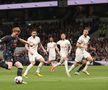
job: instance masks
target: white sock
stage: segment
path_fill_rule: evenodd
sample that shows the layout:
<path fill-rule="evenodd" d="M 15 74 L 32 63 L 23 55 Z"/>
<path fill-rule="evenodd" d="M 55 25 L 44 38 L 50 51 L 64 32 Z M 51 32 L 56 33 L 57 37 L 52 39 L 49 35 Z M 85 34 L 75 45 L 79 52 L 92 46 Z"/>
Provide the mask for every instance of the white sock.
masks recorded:
<path fill-rule="evenodd" d="M 88 66 L 90 63 L 91 62 L 87 61 L 86 65 L 82 71 L 86 71 L 88 67 Z"/>
<path fill-rule="evenodd" d="M 60 62 L 54 65 L 54 67 L 56 67 L 62 64 Z"/>
<path fill-rule="evenodd" d="M 26 71 L 25 69 L 24 75 L 27 75 L 29 70 L 33 67 L 33 64 L 29 64 L 31 65 L 27 66 Z"/>
<path fill-rule="evenodd" d="M 69 70 L 69 72 L 75 68 L 75 67 L 74 63 L 69 69 L 68 72 Z"/>
<path fill-rule="evenodd" d="M 68 73 L 68 61 L 66 60 L 64 61 L 66 73 Z"/>
<path fill-rule="evenodd" d="M 55 65 L 53 61 L 52 60 L 51 64 L 54 68 L 54 64 Z"/>
<path fill-rule="evenodd" d="M 41 61 L 37 68 L 36 72 L 39 73 L 40 73 L 40 70 L 43 65 L 43 61 L 42 63 Z"/>

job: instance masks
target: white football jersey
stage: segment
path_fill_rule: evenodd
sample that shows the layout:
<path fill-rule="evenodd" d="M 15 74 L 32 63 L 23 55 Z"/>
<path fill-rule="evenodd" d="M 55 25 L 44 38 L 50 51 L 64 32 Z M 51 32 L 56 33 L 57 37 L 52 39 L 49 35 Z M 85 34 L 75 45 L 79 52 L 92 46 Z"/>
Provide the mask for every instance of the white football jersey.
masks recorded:
<path fill-rule="evenodd" d="M 40 39 L 37 35 L 34 39 L 31 35 L 31 37 L 29 37 L 27 41 L 28 41 L 28 42 L 33 44 L 33 46 L 29 46 L 29 49 L 34 53 L 38 52 L 37 51 L 38 45 L 40 43 Z"/>
<path fill-rule="evenodd" d="M 55 51 L 57 46 L 55 42 L 49 42 L 47 45 L 47 51 L 49 52 L 49 56 L 51 54 L 55 54 L 57 52 Z"/>
<path fill-rule="evenodd" d="M 89 43 L 90 37 L 88 36 L 85 37 L 84 35 L 81 35 L 78 40 L 77 42 L 81 44 L 81 45 L 85 45 L 86 48 L 81 48 L 79 49 L 86 50 L 87 48 Z M 78 48 L 79 48 L 79 47 L 78 46 Z"/>
<path fill-rule="evenodd" d="M 69 40 L 60 40 L 56 43 L 59 45 L 60 45 L 60 54 L 64 54 L 68 55 L 69 51 L 69 46 L 71 45 Z"/>

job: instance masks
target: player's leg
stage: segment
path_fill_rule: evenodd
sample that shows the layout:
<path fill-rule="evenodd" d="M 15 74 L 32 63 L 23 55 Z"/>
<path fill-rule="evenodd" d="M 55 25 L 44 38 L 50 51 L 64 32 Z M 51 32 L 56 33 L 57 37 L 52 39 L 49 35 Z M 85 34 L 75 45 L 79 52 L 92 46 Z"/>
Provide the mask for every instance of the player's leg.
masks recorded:
<path fill-rule="evenodd" d="M 41 69 L 44 63 L 46 63 L 45 59 L 39 54 L 37 54 L 36 59 L 40 61 L 40 62 L 37 68 L 36 72 L 37 76 L 41 77 L 44 76 L 40 74 Z"/>
<path fill-rule="evenodd" d="M 35 56 L 33 55 L 29 55 L 29 59 L 30 63 L 27 67 L 23 75 L 23 76 L 27 78 L 27 75 L 30 69 L 34 66 L 35 62 Z"/>
<path fill-rule="evenodd" d="M 35 62 L 34 61 L 30 62 L 30 63 L 27 67 L 23 75 L 24 77 L 28 78 L 27 75 L 30 69 L 34 66 Z"/>
<path fill-rule="evenodd" d="M 86 65 L 83 70 L 84 71 L 86 71 L 88 67 L 88 66 L 93 60 L 94 59 L 90 56 L 88 57 L 87 58 L 88 62 L 87 60 Z"/>
<path fill-rule="evenodd" d="M 75 63 L 71 65 L 71 66 L 68 71 L 69 72 L 70 72 L 75 68 L 78 66 L 79 66 L 80 62 L 76 62 L 75 60 Z"/>
<path fill-rule="evenodd" d="M 0 60 L 0 67 L 7 69 L 8 69 L 8 64 L 6 64 L 4 60 Z"/>
<path fill-rule="evenodd" d="M 62 64 L 64 60 L 64 58 L 65 57 L 61 56 L 60 61 L 56 64 L 53 66 L 56 67 Z"/>
<path fill-rule="evenodd" d="M 51 60 L 51 66 L 54 66 L 55 64 L 55 60 Z"/>
<path fill-rule="evenodd" d="M 37 76 L 42 77 L 44 75 L 40 74 L 42 67 L 44 63 L 42 62 L 40 62 L 37 68 L 36 72 Z"/>
<path fill-rule="evenodd" d="M 51 61 L 51 66 L 50 71 L 53 72 L 52 68 L 56 65 L 56 64 L 55 60 L 51 60 L 50 63 Z"/>
<path fill-rule="evenodd" d="M 62 58 L 58 63 L 53 66 L 54 67 L 56 67 L 62 64 L 63 60 Z"/>
<path fill-rule="evenodd" d="M 82 71 L 88 75 L 89 75 L 89 72 L 88 74 L 87 69 L 89 65 L 93 60 L 92 56 L 87 52 L 86 53 L 85 51 L 84 56 L 87 60 L 86 64 L 83 70 Z"/>
<path fill-rule="evenodd" d="M 55 64 L 56 55 L 54 54 L 55 55 L 51 55 L 53 54 L 49 55 L 48 61 L 51 63 L 51 66 L 54 66 Z"/>
<path fill-rule="evenodd" d="M 81 54 L 77 54 L 75 58 L 75 63 L 73 64 L 72 65 L 69 69 L 68 71 L 70 72 L 75 68 L 80 65 L 81 61 L 83 57 L 83 55 Z"/>
<path fill-rule="evenodd" d="M 4 57 L 5 60 L 2 60 L 1 58 L 0 63 L 0 67 L 10 70 L 12 68 L 13 62 L 12 64 L 13 60 L 13 59 L 11 55 L 6 56 L 5 54 Z"/>
<path fill-rule="evenodd" d="M 87 70 L 90 63 L 90 61 L 87 61 L 87 64 L 86 62 L 85 66 L 82 71 L 86 74 L 89 75 L 91 74 L 87 71 Z"/>
<path fill-rule="evenodd" d="M 65 58 L 61 57 L 60 61 L 53 66 L 51 67 L 51 71 L 54 72 L 56 67 L 62 64 L 64 60 L 64 59 Z"/>
<path fill-rule="evenodd" d="M 83 60 L 81 64 L 82 64 L 79 69 L 75 72 L 75 75 L 80 75 L 80 71 L 82 71 L 86 65 L 87 60 Z"/>
<path fill-rule="evenodd" d="M 0 61 L 0 67 L 10 70 L 11 69 L 13 64 L 11 63 L 13 62 L 10 62 Z"/>
<path fill-rule="evenodd" d="M 23 69 L 23 65 L 18 61 L 17 60 L 14 64 L 17 68 L 17 76 L 22 76 Z M 24 81 L 21 83 L 26 84 L 28 83 Z"/>
<path fill-rule="evenodd" d="M 17 76 L 22 76 L 23 66 L 19 61 L 16 61 L 14 65 L 18 68 L 17 72 Z"/>
<path fill-rule="evenodd" d="M 71 76 L 68 71 L 68 58 L 66 57 L 63 59 L 65 60 L 64 63 L 67 76 L 70 77 Z"/>
<path fill-rule="evenodd" d="M 6 63 L 8 66 L 9 71 L 11 68 L 12 70 L 13 62 L 12 61 L 8 61 Z"/>
<path fill-rule="evenodd" d="M 50 63 L 52 67 L 51 68 L 50 70 L 52 73 L 52 68 L 53 66 L 54 68 L 55 62 L 56 56 L 57 55 L 53 54 L 54 55 L 50 54 L 48 59 L 49 65 Z"/>
<path fill-rule="evenodd" d="M 83 54 L 81 50 L 77 49 L 75 55 L 75 63 L 73 64 L 72 65 L 69 69 L 68 71 L 70 72 L 79 65 L 83 57 Z"/>
<path fill-rule="evenodd" d="M 37 58 L 35 59 L 39 60 L 39 61 L 47 64 L 49 62 L 45 61 L 45 59 L 40 55 L 36 56 Z"/>

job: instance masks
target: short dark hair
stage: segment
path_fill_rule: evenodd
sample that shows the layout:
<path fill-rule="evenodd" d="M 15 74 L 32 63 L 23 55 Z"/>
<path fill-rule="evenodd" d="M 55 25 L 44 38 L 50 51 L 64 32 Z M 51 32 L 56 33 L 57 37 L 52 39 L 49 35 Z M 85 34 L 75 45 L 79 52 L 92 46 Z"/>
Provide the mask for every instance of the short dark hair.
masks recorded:
<path fill-rule="evenodd" d="M 86 30 L 90 31 L 90 27 L 85 27 L 84 30 Z"/>
<path fill-rule="evenodd" d="M 66 33 L 62 32 L 61 35 L 63 34 L 66 35 Z"/>
<path fill-rule="evenodd" d="M 49 35 L 48 38 L 53 38 L 53 35 Z"/>
<path fill-rule="evenodd" d="M 13 27 L 12 30 L 12 32 L 21 32 L 20 27 Z"/>
<path fill-rule="evenodd" d="M 31 30 L 31 34 L 32 32 L 36 32 L 37 34 L 37 30 L 38 29 L 34 28 Z"/>

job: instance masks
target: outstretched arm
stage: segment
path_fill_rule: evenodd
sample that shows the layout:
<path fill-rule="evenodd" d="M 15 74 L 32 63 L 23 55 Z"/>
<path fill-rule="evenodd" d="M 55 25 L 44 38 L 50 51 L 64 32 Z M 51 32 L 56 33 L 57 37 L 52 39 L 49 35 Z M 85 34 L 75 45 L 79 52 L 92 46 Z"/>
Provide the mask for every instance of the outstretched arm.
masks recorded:
<path fill-rule="evenodd" d="M 5 36 L 0 39 L 0 44 L 8 41 L 8 36 Z"/>
<path fill-rule="evenodd" d="M 19 41 L 26 44 L 31 44 L 29 42 L 23 39 L 19 38 Z"/>
<path fill-rule="evenodd" d="M 47 54 L 47 52 L 41 43 L 39 43 L 39 45 L 45 54 Z"/>

